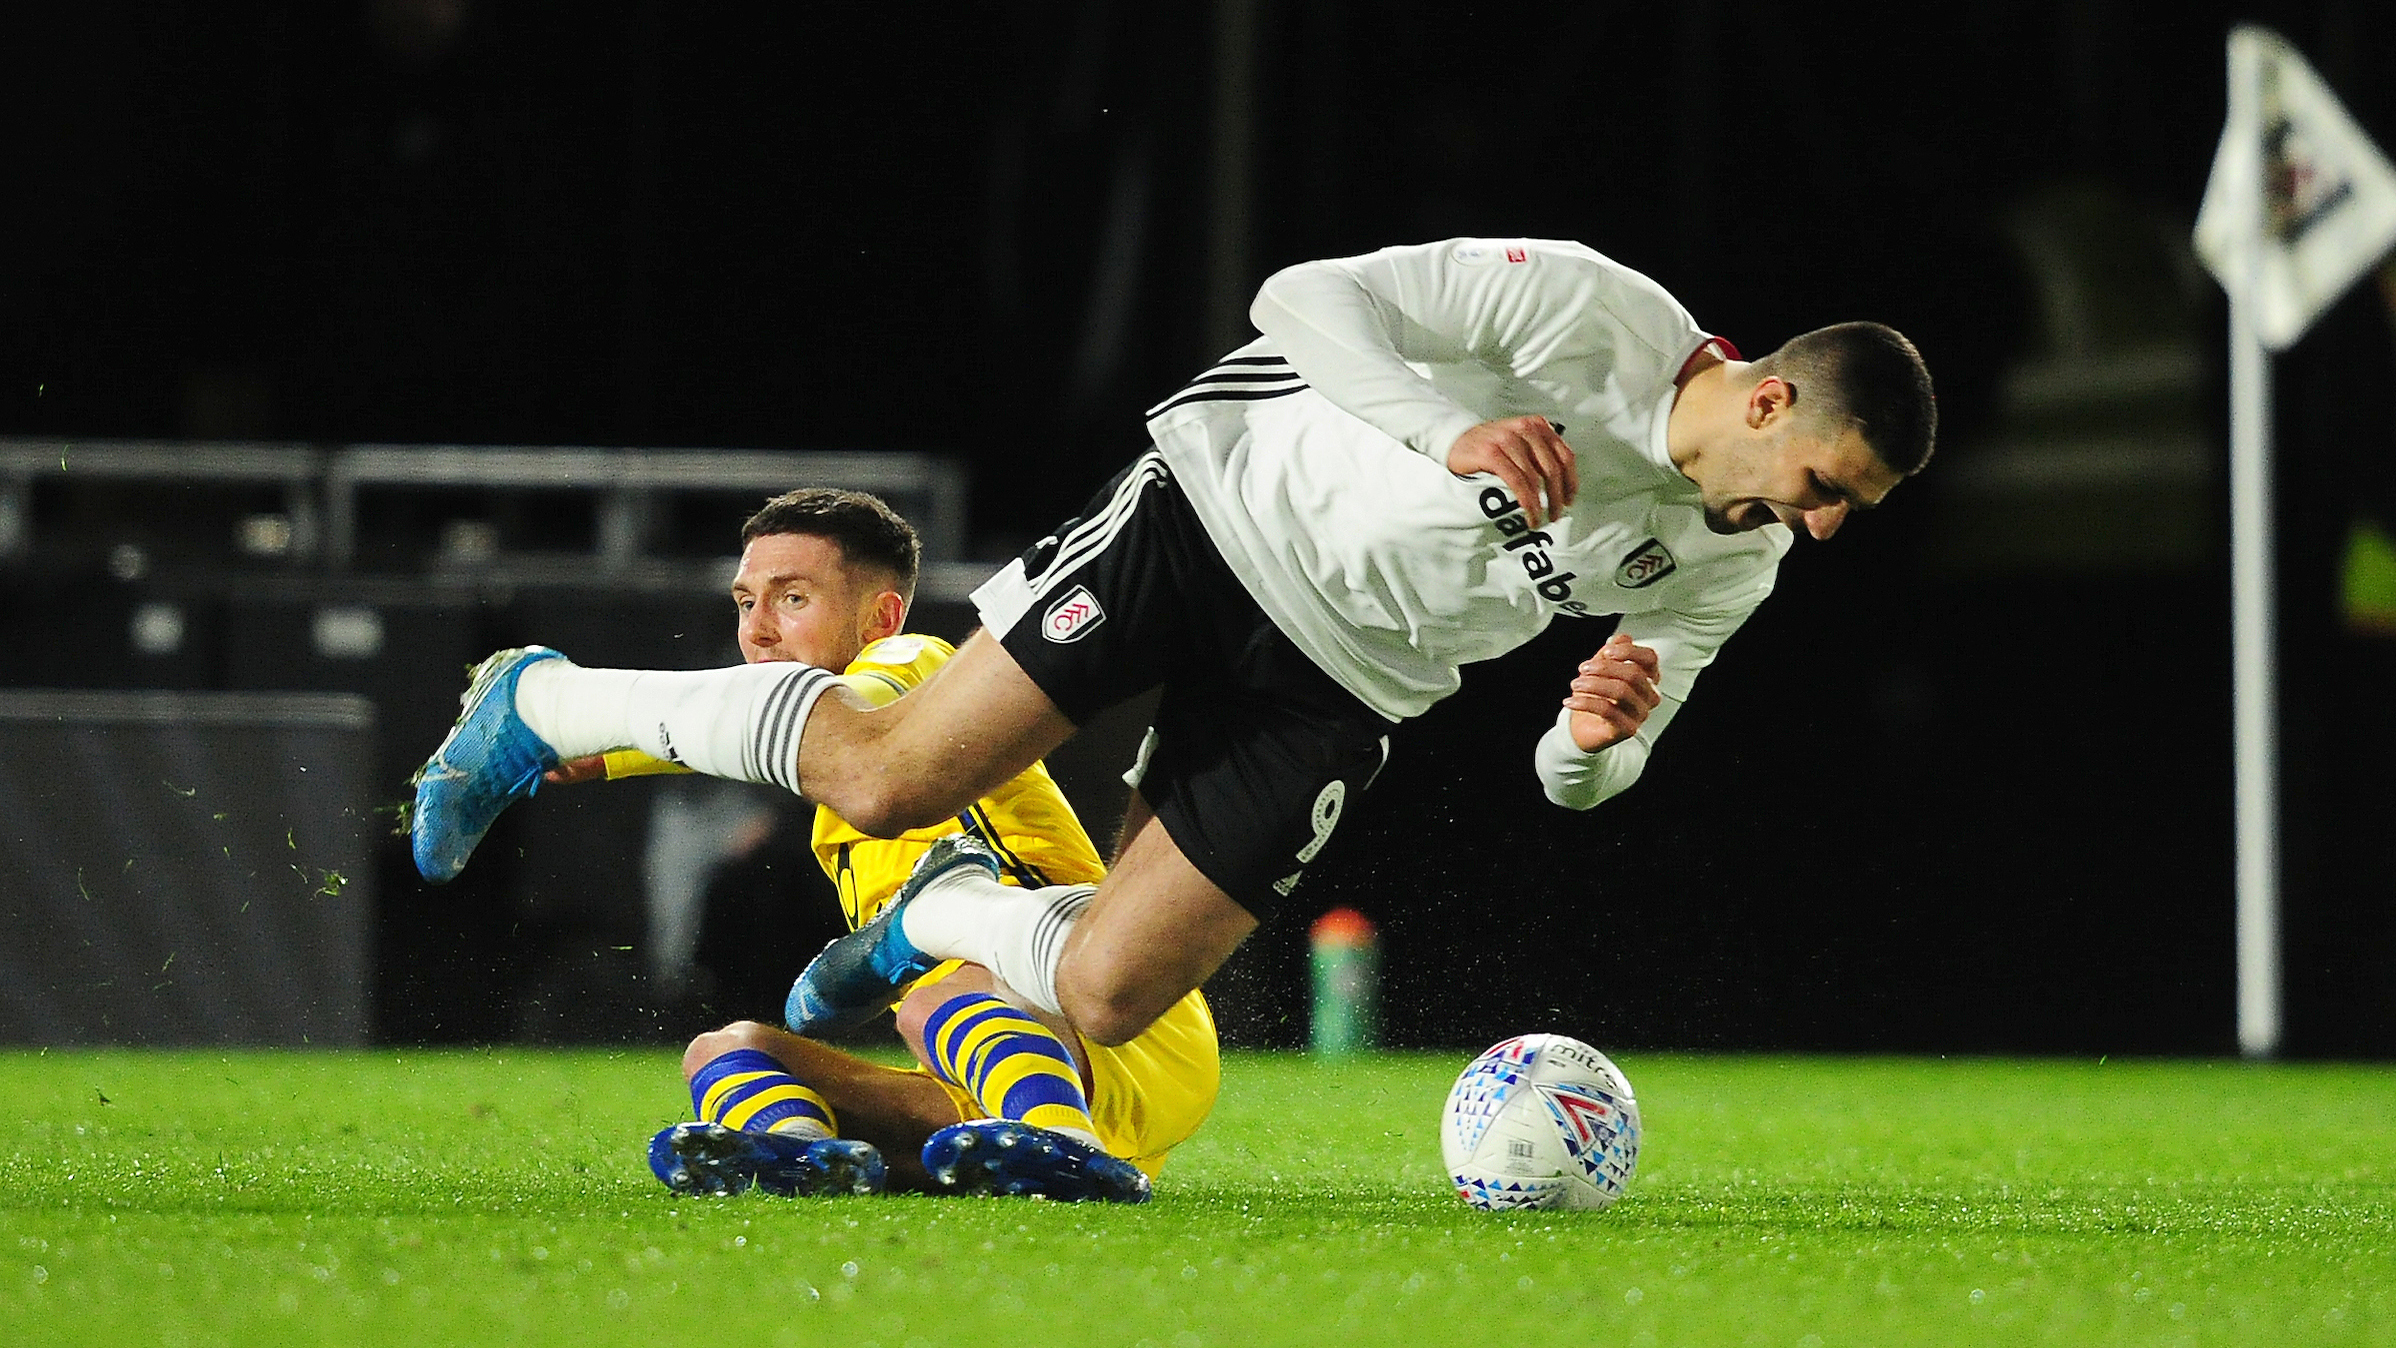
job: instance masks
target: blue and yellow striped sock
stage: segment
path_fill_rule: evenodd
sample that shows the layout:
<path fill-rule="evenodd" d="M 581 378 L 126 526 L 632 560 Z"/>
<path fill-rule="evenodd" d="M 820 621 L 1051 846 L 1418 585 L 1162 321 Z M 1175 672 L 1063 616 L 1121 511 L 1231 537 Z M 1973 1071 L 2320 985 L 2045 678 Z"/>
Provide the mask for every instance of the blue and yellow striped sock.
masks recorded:
<path fill-rule="evenodd" d="M 811 1138 L 837 1136 L 837 1121 L 825 1098 L 788 1073 L 779 1061 L 756 1049 L 735 1049 L 710 1060 L 689 1080 L 697 1118 L 739 1130 L 782 1133 Z"/>
<path fill-rule="evenodd" d="M 940 1076 L 970 1093 L 989 1114 L 1063 1132 L 1097 1146 L 1095 1130 L 1077 1068 L 1062 1041 L 1035 1018 L 993 994 L 977 992 L 959 995 L 941 1004 L 926 1022 L 924 1037 Z"/>

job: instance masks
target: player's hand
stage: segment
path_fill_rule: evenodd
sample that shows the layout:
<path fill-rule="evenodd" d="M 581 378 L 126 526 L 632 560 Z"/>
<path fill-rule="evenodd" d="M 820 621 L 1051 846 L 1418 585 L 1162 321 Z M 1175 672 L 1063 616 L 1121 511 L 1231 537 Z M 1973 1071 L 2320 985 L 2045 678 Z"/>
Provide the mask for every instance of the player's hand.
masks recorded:
<path fill-rule="evenodd" d="M 1654 683 L 1659 676 L 1659 660 L 1654 650 L 1635 644 L 1628 636 L 1617 632 L 1580 668 L 1562 705 L 1572 711 L 1568 730 L 1582 752 L 1594 752 L 1631 738 L 1662 699 Z"/>
<path fill-rule="evenodd" d="M 594 754 L 561 761 L 557 766 L 544 772 L 544 781 L 551 784 L 570 785 L 604 779 L 606 775 L 605 754 Z"/>
<path fill-rule="evenodd" d="M 1485 471 L 1498 477 L 1523 509 L 1532 529 L 1559 516 L 1578 494 L 1577 462 L 1573 452 L 1552 424 L 1543 417 L 1528 415 L 1483 422 L 1460 435 L 1447 454 L 1447 468 L 1458 477 Z"/>

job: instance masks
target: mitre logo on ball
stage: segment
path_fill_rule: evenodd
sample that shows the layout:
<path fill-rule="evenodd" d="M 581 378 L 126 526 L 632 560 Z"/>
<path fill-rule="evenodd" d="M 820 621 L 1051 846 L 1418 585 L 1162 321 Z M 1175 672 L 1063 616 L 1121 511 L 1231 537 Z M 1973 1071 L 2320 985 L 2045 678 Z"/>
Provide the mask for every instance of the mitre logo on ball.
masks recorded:
<path fill-rule="evenodd" d="M 1077 586 L 1048 609 L 1042 620 L 1041 631 L 1046 640 L 1059 643 L 1067 643 L 1077 640 L 1104 620 L 1105 612 L 1086 587 Z"/>

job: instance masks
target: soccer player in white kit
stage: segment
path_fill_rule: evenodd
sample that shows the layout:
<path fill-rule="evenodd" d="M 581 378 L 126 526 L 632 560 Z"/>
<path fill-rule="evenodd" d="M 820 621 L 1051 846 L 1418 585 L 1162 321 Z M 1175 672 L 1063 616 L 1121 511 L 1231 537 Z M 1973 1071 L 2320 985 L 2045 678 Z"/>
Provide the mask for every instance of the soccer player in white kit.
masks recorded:
<path fill-rule="evenodd" d="M 842 1022 L 942 958 L 966 959 L 1100 1043 L 1121 1044 L 1203 981 L 1298 881 L 1387 758 L 1387 730 L 1456 690 L 1461 665 L 1513 651 L 1557 619 L 1621 615 L 1616 631 L 1581 668 L 1532 758 L 1551 800 L 1585 809 L 1630 786 L 1699 673 L 1770 590 L 1795 528 L 1825 540 L 1927 461 L 1936 431 L 1929 375 L 1909 341 L 1876 323 L 1821 328 L 1749 363 L 1646 277 L 1574 242 L 1453 240 L 1292 267 L 1267 281 L 1250 312 L 1262 334 L 1149 413 L 1153 445 L 1087 508 L 974 593 L 985 628 L 918 690 L 879 709 L 834 691 L 831 673 L 784 665 L 692 672 L 585 670 L 555 658 L 477 679 L 458 729 L 422 775 L 414 827 L 419 867 L 435 880 L 452 876 L 500 809 L 533 789 L 513 762 L 632 746 L 712 774 L 779 783 L 882 835 L 947 816 L 1046 754 L 1097 710 L 1162 684 L 1118 858 L 1101 886 L 1010 889 L 967 852 L 917 874 L 877 921 L 826 948 L 794 987 L 788 1016 L 799 1032 Z"/>

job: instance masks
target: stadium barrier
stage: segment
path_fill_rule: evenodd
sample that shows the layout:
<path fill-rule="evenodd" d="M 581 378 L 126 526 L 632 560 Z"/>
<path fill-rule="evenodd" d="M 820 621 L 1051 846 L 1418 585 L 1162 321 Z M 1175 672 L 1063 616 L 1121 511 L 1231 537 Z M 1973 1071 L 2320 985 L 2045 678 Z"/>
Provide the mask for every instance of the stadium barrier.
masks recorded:
<path fill-rule="evenodd" d="M 368 1034 L 373 885 L 368 774 L 376 726 L 373 704 L 353 694 L 0 691 L 0 1043 L 51 1046 L 100 1044 L 337 1046 L 363 1044 Z"/>

